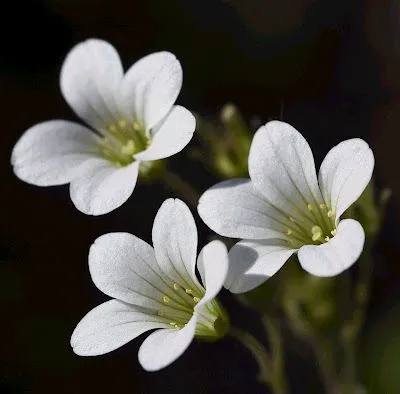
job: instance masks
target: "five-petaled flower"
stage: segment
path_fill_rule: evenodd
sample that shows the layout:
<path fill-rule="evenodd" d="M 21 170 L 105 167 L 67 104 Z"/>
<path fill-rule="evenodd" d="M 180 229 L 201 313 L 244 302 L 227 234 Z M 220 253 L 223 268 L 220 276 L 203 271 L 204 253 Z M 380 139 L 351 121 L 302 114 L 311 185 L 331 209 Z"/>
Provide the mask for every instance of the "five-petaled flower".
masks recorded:
<path fill-rule="evenodd" d="M 221 182 L 202 194 L 198 208 L 201 218 L 212 230 L 224 236 L 242 239 L 229 251 L 230 265 L 225 287 L 236 293 L 248 291 L 258 286 L 279 270 L 292 254 L 297 252 L 300 264 L 308 272 L 317 276 L 334 276 L 349 268 L 358 258 L 363 248 L 365 236 L 362 226 L 356 221 L 351 219 L 339 220 L 347 208 L 357 200 L 370 180 L 374 165 L 374 156 L 367 143 L 360 139 L 351 139 L 340 143 L 326 155 L 317 177 L 313 156 L 309 145 L 299 132 L 285 122 L 273 121 L 261 127 L 254 136 L 249 155 L 249 172 L 251 180 L 237 179 Z"/>
<path fill-rule="evenodd" d="M 221 289 L 226 278 L 228 267 L 228 253 L 224 244 L 219 241 L 212 241 L 201 250 L 196 263 L 197 247 L 197 229 L 193 218 L 187 206 L 180 200 L 167 199 L 162 205 L 155 218 L 152 234 L 154 249 L 144 241 L 128 233 L 112 233 L 100 236 L 90 248 L 89 259 L 90 272 L 95 285 L 102 291 L 115 299 L 104 303 L 90 311 L 80 322 L 72 335 L 71 344 L 75 353 L 85 356 L 92 356 L 106 353 L 118 348 L 148 330 L 159 329 L 148 337 L 141 346 L 139 352 L 139 360 L 144 369 L 151 371 L 158 370 L 170 364 L 184 352 L 195 336 L 201 338 L 215 340 L 225 335 L 229 327 L 227 315 L 215 297 Z M 199 282 L 195 273 L 196 264 L 199 271 L 203 286 Z"/>
<path fill-rule="evenodd" d="M 79 210 L 87 214 L 98 215 L 107 213 L 117 208 L 127 200 L 134 189 L 139 172 L 148 170 L 153 161 L 168 157 L 182 150 L 191 140 L 195 127 L 195 119 L 187 109 L 174 104 L 182 86 L 182 71 L 179 61 L 170 52 L 159 52 L 148 55 L 137 62 L 124 74 L 120 59 L 115 49 L 104 40 L 90 39 L 79 44 L 70 51 L 63 65 L 60 80 L 62 94 L 77 115 L 89 125 L 91 129 L 70 121 L 54 120 L 38 124 L 27 130 L 14 147 L 11 159 L 15 174 L 24 181 L 39 186 L 49 186 L 70 183 L 70 193 L 72 201 Z"/>

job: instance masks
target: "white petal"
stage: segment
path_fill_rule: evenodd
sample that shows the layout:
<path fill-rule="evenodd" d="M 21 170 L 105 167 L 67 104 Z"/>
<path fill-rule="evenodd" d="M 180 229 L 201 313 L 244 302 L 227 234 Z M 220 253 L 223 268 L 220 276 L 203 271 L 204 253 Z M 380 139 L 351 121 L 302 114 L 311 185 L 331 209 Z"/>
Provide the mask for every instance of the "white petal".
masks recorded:
<path fill-rule="evenodd" d="M 140 347 L 138 355 L 139 361 L 143 368 L 148 371 L 157 371 L 169 365 L 182 355 L 192 341 L 194 336 L 197 318 L 194 315 L 191 320 L 187 323 L 185 327 L 179 330 L 173 329 L 165 329 L 159 330 L 149 335 Z"/>
<path fill-rule="evenodd" d="M 62 93 L 65 99 L 79 116 L 94 128 L 101 129 L 119 119 L 120 115 L 116 103 L 116 97 L 119 92 L 120 87 L 123 76 L 123 70 L 119 56 L 113 46 L 106 42 L 98 39 L 89 39 L 77 45 L 70 51 L 65 60 L 61 72 L 60 83 Z"/>
<path fill-rule="evenodd" d="M 180 63 L 172 53 L 166 52 L 157 52 L 144 57 L 135 63 L 127 72 L 124 78 L 122 86 L 121 104 L 128 116 L 131 115 L 131 119 L 138 121 L 148 130 L 157 124 L 171 109 L 180 91 L 182 84 L 182 69 Z"/>
<path fill-rule="evenodd" d="M 177 296 L 172 288 L 173 284 L 160 269 L 156 261 L 154 250 L 150 245 L 135 236 L 128 233 L 110 233 L 99 237 L 91 247 L 89 254 L 89 267 L 93 282 L 102 292 L 112 297 L 128 303 L 155 310 L 159 310 L 163 303 L 163 296 L 166 295 L 173 299 Z"/>
<path fill-rule="evenodd" d="M 360 223 L 352 219 L 347 219 L 340 222 L 337 229 L 337 234 L 329 242 L 316 246 L 310 245 L 301 247 L 298 253 L 299 261 L 302 267 L 310 273 L 316 276 L 328 277 L 337 275 L 347 269 L 354 264 L 362 252 L 365 238 L 364 231 Z"/>
<path fill-rule="evenodd" d="M 200 285 L 195 275 L 195 268 L 197 252 L 197 229 L 192 215 L 189 209 L 185 203 L 178 199 L 167 199 L 161 206 L 155 218 L 152 233 L 153 244 L 158 264 L 167 275 L 183 287 L 199 287 Z"/>
<path fill-rule="evenodd" d="M 332 148 L 325 158 L 321 166 L 319 174 L 319 180 L 321 188 L 325 201 L 335 210 L 337 219 L 352 203 L 354 203 L 364 190 L 371 178 L 374 166 L 374 157 L 372 151 L 366 142 L 360 139 L 352 139 L 339 143 L 336 147 Z"/>
<path fill-rule="evenodd" d="M 79 322 L 72 335 L 71 340 L 71 345 L 75 353 L 81 356 L 94 356 L 104 354 L 112 351 L 118 348 L 147 331 L 156 328 L 169 327 L 166 323 L 160 322 L 158 316 L 144 313 L 135 307 L 121 302 L 117 300 L 111 300 L 100 305 L 92 310 Z"/>
<path fill-rule="evenodd" d="M 203 221 L 214 231 L 219 234 L 228 237 L 258 239 L 276 237 L 283 237 L 284 227 L 281 220 L 287 220 L 275 209 L 258 193 L 253 188 L 250 180 L 244 179 L 233 179 L 216 184 L 202 195 L 199 201 L 198 212 Z"/>
<path fill-rule="evenodd" d="M 47 186 L 64 184 L 69 182 L 77 175 L 77 170 L 83 162 L 97 154 L 96 135 L 86 128 L 78 124 L 61 120 L 55 120 L 38 124 L 27 130 L 18 141 L 13 150 L 11 160 L 16 175 L 24 181 L 39 186 Z"/>
<path fill-rule="evenodd" d="M 257 131 L 253 139 L 249 155 L 249 173 L 255 188 L 259 190 L 269 201 L 288 215 L 296 217 L 300 210 L 308 214 L 307 204 L 322 204 L 322 196 L 319 189 L 312 152 L 307 142 L 300 133 L 288 124 L 278 121 L 271 121 Z"/>
<path fill-rule="evenodd" d="M 249 291 L 257 287 L 280 270 L 284 264 L 295 251 L 287 246 L 285 242 L 281 240 L 271 239 L 270 240 L 250 241 L 241 241 L 232 247 L 229 253 L 229 266 L 228 275 L 224 286 L 233 293 L 241 293 Z"/>
<path fill-rule="evenodd" d="M 138 160 L 148 161 L 162 159 L 173 155 L 181 151 L 191 140 L 196 126 L 196 122 L 194 116 L 186 108 L 179 106 L 174 106 L 173 108 L 166 118 L 160 122 L 152 132 L 153 136 L 150 146 L 144 151 L 143 151 L 134 156 Z"/>
<path fill-rule="evenodd" d="M 138 175 L 139 165 L 136 161 L 125 167 L 117 168 L 107 161 L 102 159 L 92 159 L 84 164 L 80 169 L 80 176 L 72 181 L 70 187 L 70 192 L 71 198 L 77 209 L 86 214 L 91 215 L 101 215 L 109 212 L 121 206 L 131 195 L 135 187 Z"/>
<path fill-rule="evenodd" d="M 226 246 L 221 241 L 215 240 L 204 246 L 199 254 L 197 265 L 203 284 L 206 290 L 205 294 L 201 300 L 196 306 L 196 310 L 201 305 L 205 304 L 215 298 L 223 286 L 228 270 L 228 254 Z"/>

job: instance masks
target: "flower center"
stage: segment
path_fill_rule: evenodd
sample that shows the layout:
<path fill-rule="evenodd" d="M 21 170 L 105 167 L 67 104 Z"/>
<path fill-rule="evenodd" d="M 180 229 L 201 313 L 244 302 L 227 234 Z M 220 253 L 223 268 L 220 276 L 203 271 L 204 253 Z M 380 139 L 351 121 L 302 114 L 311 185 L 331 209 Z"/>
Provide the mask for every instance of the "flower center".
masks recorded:
<path fill-rule="evenodd" d="M 204 294 L 204 290 L 198 289 L 184 288 L 176 283 L 172 283 L 173 293 L 163 295 L 161 301 L 163 305 L 157 312 L 158 316 L 163 317 L 168 323 L 172 327 L 179 330 L 186 326 L 186 325 L 192 317 L 194 312 L 194 308 L 200 301 Z M 198 318 L 196 326 L 195 335 L 199 337 L 216 338 L 220 337 L 226 333 L 221 331 L 221 327 L 227 326 L 227 316 L 218 302 L 215 298 L 201 309 L 196 311 Z M 222 326 L 221 321 L 222 319 L 226 324 Z"/>
<path fill-rule="evenodd" d="M 137 122 L 132 123 L 123 118 L 117 122 L 112 124 L 101 130 L 102 138 L 99 144 L 100 148 L 100 152 L 103 157 L 118 167 L 122 167 L 131 164 L 134 160 L 134 155 L 139 152 L 145 150 L 149 144 L 150 140 L 146 134 L 145 129 Z"/>
<path fill-rule="evenodd" d="M 302 210 L 299 209 L 296 217 L 288 216 L 288 221 L 286 225 L 285 235 L 293 247 L 298 248 L 302 246 L 311 244 L 318 245 L 327 242 L 336 235 L 336 220 L 334 210 L 323 203 L 319 204 L 311 204 L 306 204 L 306 209 Z"/>

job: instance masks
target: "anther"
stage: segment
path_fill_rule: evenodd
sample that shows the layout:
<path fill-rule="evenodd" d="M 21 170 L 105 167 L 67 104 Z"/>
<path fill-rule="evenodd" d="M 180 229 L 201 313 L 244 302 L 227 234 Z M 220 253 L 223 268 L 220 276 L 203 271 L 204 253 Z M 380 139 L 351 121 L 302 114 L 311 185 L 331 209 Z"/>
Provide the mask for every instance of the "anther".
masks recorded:
<path fill-rule="evenodd" d="M 323 239 L 327 242 L 330 240 L 329 236 L 327 236 Z"/>
<path fill-rule="evenodd" d="M 193 294 L 193 291 L 190 289 L 185 289 L 185 292 L 188 294 Z"/>
<path fill-rule="evenodd" d="M 140 126 L 140 125 L 136 120 L 133 124 L 133 126 L 134 130 L 139 131 L 141 127 Z"/>
<path fill-rule="evenodd" d="M 160 309 L 157 313 L 157 315 L 161 317 L 165 315 L 164 314 Z"/>
<path fill-rule="evenodd" d="M 337 233 L 337 230 L 335 229 L 331 230 L 332 237 L 333 235 L 334 237 Z"/>
<path fill-rule="evenodd" d="M 193 297 L 193 301 L 196 303 L 197 303 L 201 300 L 197 297 Z"/>
<path fill-rule="evenodd" d="M 334 211 L 330 209 L 331 210 L 328 210 L 327 214 L 328 218 L 330 218 L 334 216 Z"/>
<path fill-rule="evenodd" d="M 174 290 L 179 290 L 180 287 L 179 286 L 177 283 L 174 283 L 173 286 Z"/>
<path fill-rule="evenodd" d="M 290 216 L 289 219 L 291 222 L 295 223 L 295 219 L 294 218 Z"/>
<path fill-rule="evenodd" d="M 291 229 L 287 229 L 286 231 L 286 235 L 291 235 L 292 234 L 292 230 Z"/>
<path fill-rule="evenodd" d="M 307 207 L 309 211 L 312 211 L 313 210 L 313 206 L 311 204 L 307 204 Z"/>
<path fill-rule="evenodd" d="M 312 239 L 313 241 L 317 241 L 322 235 L 322 230 L 319 226 L 315 225 L 314 225 L 311 230 L 312 235 Z"/>
<path fill-rule="evenodd" d="M 126 120 L 125 119 L 121 119 L 118 123 L 118 124 L 121 128 L 125 128 L 127 124 Z"/>
<path fill-rule="evenodd" d="M 320 206 L 320 209 L 325 210 L 326 209 L 326 205 L 322 203 L 323 204 L 318 205 Z"/>
<path fill-rule="evenodd" d="M 170 298 L 167 296 L 163 296 L 163 301 L 166 305 L 167 304 L 170 302 Z"/>
<path fill-rule="evenodd" d="M 109 131 L 114 132 L 118 131 L 117 130 L 116 126 L 113 124 L 108 127 Z"/>
<path fill-rule="evenodd" d="M 124 155 L 130 155 L 134 154 L 135 150 L 135 144 L 133 140 L 129 140 L 126 144 L 121 147 L 121 153 Z"/>

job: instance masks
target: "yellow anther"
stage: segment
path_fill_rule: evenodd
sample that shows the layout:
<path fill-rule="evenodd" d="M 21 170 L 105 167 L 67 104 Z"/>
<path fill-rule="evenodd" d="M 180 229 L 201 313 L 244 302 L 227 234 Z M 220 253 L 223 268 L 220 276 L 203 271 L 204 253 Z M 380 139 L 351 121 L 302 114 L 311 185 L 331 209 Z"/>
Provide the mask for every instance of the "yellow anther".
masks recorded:
<path fill-rule="evenodd" d="M 201 300 L 197 297 L 193 297 L 193 301 L 196 303 L 197 303 Z"/>
<path fill-rule="evenodd" d="M 295 219 L 294 218 L 290 216 L 289 219 L 291 222 L 295 223 Z"/>
<path fill-rule="evenodd" d="M 313 210 L 313 206 L 311 204 L 307 204 L 307 207 L 309 211 L 312 211 Z"/>
<path fill-rule="evenodd" d="M 332 237 L 333 235 L 334 237 L 337 233 L 337 230 L 335 229 L 331 230 Z"/>
<path fill-rule="evenodd" d="M 160 309 L 157 313 L 157 315 L 161 317 L 165 315 L 164 314 Z"/>
<path fill-rule="evenodd" d="M 136 121 L 133 123 L 133 126 L 134 130 L 139 131 L 141 128 L 140 124 Z"/>
<path fill-rule="evenodd" d="M 322 203 L 323 204 L 318 205 L 320 206 L 320 209 L 325 210 L 326 209 L 326 205 Z"/>
<path fill-rule="evenodd" d="M 125 145 L 121 147 L 121 153 L 124 155 L 133 155 L 135 152 L 135 144 L 133 140 L 129 140 Z"/>
<path fill-rule="evenodd" d="M 166 305 L 167 304 L 170 302 L 170 298 L 167 296 L 163 296 L 163 301 Z"/>
<path fill-rule="evenodd" d="M 330 209 L 331 210 L 328 210 L 327 214 L 328 218 L 330 218 L 334 216 L 334 211 Z"/>
<path fill-rule="evenodd" d="M 124 119 L 120 119 L 122 120 L 119 120 L 118 124 L 120 128 L 125 128 L 127 125 L 127 121 Z"/>
<path fill-rule="evenodd" d="M 313 241 L 317 241 L 318 239 L 322 237 L 323 233 L 322 234 L 322 230 L 319 226 L 315 225 L 314 225 L 311 230 L 312 235 L 312 239 Z"/>
<path fill-rule="evenodd" d="M 330 239 L 327 235 L 324 239 L 327 243 Z"/>
<path fill-rule="evenodd" d="M 286 235 L 291 235 L 292 234 L 292 230 L 291 229 L 287 229 L 286 231 Z"/>
<path fill-rule="evenodd" d="M 116 126 L 113 124 L 108 127 L 109 131 L 114 132 L 118 131 L 117 130 Z"/>
<path fill-rule="evenodd" d="M 185 292 L 188 294 L 193 294 L 193 291 L 190 289 L 185 289 Z"/>
<path fill-rule="evenodd" d="M 174 283 L 173 286 L 174 290 L 179 290 L 180 287 L 179 286 L 177 283 Z"/>

